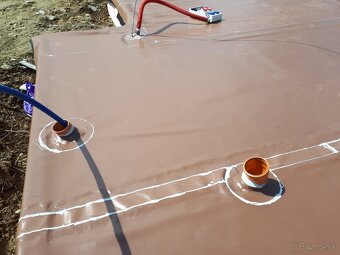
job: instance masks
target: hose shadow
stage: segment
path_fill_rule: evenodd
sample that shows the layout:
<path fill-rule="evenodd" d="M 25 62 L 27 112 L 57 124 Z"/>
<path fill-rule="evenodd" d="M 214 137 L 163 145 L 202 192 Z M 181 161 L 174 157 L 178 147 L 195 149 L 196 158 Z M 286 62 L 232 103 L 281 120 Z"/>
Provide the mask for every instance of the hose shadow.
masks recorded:
<path fill-rule="evenodd" d="M 205 24 L 194 23 L 186 22 L 172 22 L 174 23 L 170 23 L 167 25 L 152 33 L 144 35 L 147 36 L 149 36 L 158 35 L 167 30 L 173 26 L 178 25 L 191 25 L 200 26 L 204 26 Z"/>
<path fill-rule="evenodd" d="M 116 209 L 111 198 L 110 194 L 109 194 L 103 178 L 93 158 L 87 148 L 84 144 L 82 139 L 81 139 L 79 131 L 75 128 L 74 130 L 68 139 L 76 141 L 79 146 L 80 150 L 85 158 L 90 169 L 92 173 L 105 204 L 113 229 L 116 239 L 120 247 L 121 253 L 123 255 L 131 255 L 131 251 L 127 240 L 123 231 L 123 229 L 118 216 L 116 213 Z"/>

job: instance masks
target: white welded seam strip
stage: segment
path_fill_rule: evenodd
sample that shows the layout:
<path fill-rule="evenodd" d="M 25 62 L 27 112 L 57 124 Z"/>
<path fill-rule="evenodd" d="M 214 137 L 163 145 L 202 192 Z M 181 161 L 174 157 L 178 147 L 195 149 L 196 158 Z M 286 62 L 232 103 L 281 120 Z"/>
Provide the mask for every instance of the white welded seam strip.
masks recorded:
<path fill-rule="evenodd" d="M 339 151 L 335 149 L 335 148 L 330 145 L 329 144 L 329 143 L 333 143 L 338 142 L 340 141 L 340 139 L 339 139 L 328 142 L 322 143 L 318 145 L 309 147 L 311 148 L 318 147 L 322 147 L 332 152 L 324 155 L 311 158 L 304 160 L 299 161 L 286 165 L 280 167 L 272 168 L 271 171 L 275 171 L 284 168 L 296 165 L 309 162 L 314 160 L 323 158 L 331 155 L 334 154 L 338 153 Z M 299 151 L 301 151 L 300 149 Z"/>
<path fill-rule="evenodd" d="M 277 154 L 273 156 L 268 157 L 265 159 L 270 159 L 275 158 L 281 156 L 292 154 L 298 152 L 313 149 L 311 148 L 321 147 L 319 146 L 324 147 L 324 144 L 328 144 L 328 145 L 333 143 L 338 142 L 340 141 L 340 137 L 339 139 L 331 140 L 333 141 L 324 142 L 320 144 L 314 145 L 307 147 L 306 147 L 299 149 L 286 152 L 279 154 Z"/>
<path fill-rule="evenodd" d="M 71 207 L 55 211 L 45 212 L 35 213 L 26 215 L 20 218 L 19 221 L 26 219 L 40 216 L 57 215 L 62 215 L 69 211 L 80 208 L 87 207 L 93 204 L 100 203 L 111 200 L 115 200 L 117 198 L 122 197 L 136 193 L 143 191 L 152 189 L 160 187 L 179 182 L 190 179 L 195 177 L 206 176 L 207 176 L 217 171 L 220 171 L 226 169 L 223 167 L 221 168 L 220 168 L 201 173 L 173 180 L 173 181 L 166 182 L 159 184 L 146 187 L 129 192 L 116 195 L 109 197 L 111 198 L 99 199 L 88 202 L 84 204 L 78 205 Z"/>
<path fill-rule="evenodd" d="M 90 222 L 97 221 L 115 214 L 119 214 L 142 206 L 153 204 L 155 204 L 164 200 L 170 199 L 178 197 L 201 190 L 210 188 L 219 184 L 225 183 L 224 179 L 222 179 L 217 181 L 216 182 L 212 181 L 208 184 L 202 187 L 181 192 L 177 193 L 167 196 L 156 199 L 149 200 L 149 201 L 128 207 L 124 209 L 118 210 L 114 212 L 105 213 L 105 214 L 87 219 L 85 220 L 75 222 L 63 225 L 52 227 L 47 227 L 22 233 L 17 236 L 17 238 L 21 238 L 27 235 L 28 235 L 39 232 L 53 230 L 62 229 L 67 227 L 76 226 Z M 221 169 L 226 170 L 226 167 Z"/>
<path fill-rule="evenodd" d="M 324 143 L 320 144 L 320 146 L 325 148 L 329 150 L 333 153 L 338 153 L 339 151 L 335 148 L 330 145 L 328 144 L 330 143 Z"/>
<path fill-rule="evenodd" d="M 306 160 L 302 160 L 297 162 L 282 166 L 274 168 L 271 169 L 272 172 L 281 169 L 289 167 L 300 164 L 309 162 L 314 160 L 319 159 L 326 157 L 327 157 L 334 154 L 335 153 L 329 153 L 321 156 L 310 158 Z"/>
<path fill-rule="evenodd" d="M 116 195 L 109 198 L 103 199 L 99 199 L 85 203 L 85 204 L 78 205 L 71 207 L 55 211 L 43 212 L 28 214 L 20 218 L 19 222 L 22 220 L 41 216 L 56 215 L 62 215 L 69 211 L 76 209 L 80 209 L 81 208 L 91 206 L 89 205 L 100 203 L 133 194 L 139 192 L 152 189 L 182 181 L 187 180 L 191 178 L 202 176 L 206 176 L 217 171 L 223 170 L 226 167 L 223 167 L 212 170 L 206 172 L 200 173 L 166 182 L 159 184 L 146 187 L 129 192 Z M 340 141 L 340 139 L 336 139 L 331 141 L 312 146 L 283 153 L 268 157 L 265 159 L 270 159 L 285 155 L 310 149 L 321 146 L 323 146 L 323 144 L 327 144 L 336 142 Z M 328 154 L 323 156 L 309 159 L 307 160 L 301 161 L 287 165 L 271 169 L 273 171 L 299 164 L 331 155 L 332 154 Z M 236 167 L 244 163 L 238 163 L 232 166 Z M 231 166 L 226 166 L 229 167 Z"/>
<path fill-rule="evenodd" d="M 160 198 L 150 200 L 146 202 L 135 205 L 113 212 L 108 213 L 81 221 L 71 223 L 59 226 L 52 227 L 48 227 L 21 233 L 16 237 L 19 238 L 31 234 L 43 231 L 60 229 L 72 226 L 80 225 L 92 221 L 96 221 L 114 214 L 118 214 L 143 206 L 160 202 L 167 199 L 176 198 L 182 196 L 186 194 L 205 189 L 215 186 L 215 185 L 225 183 L 224 179 L 215 182 L 211 181 L 210 183 L 202 187 L 182 192 L 177 193 Z M 186 177 L 169 182 L 140 189 L 141 190 L 149 189 L 153 187 L 157 187 L 171 183 L 177 182 L 183 180 L 188 179 L 195 176 L 205 176 L 217 171 L 221 170 L 225 170 L 228 172 L 233 168 L 244 163 L 239 163 L 228 167 L 224 167 L 198 174 Z M 285 166 L 274 169 L 275 171 L 284 167 L 288 167 L 293 165 L 302 163 L 331 155 L 331 154 L 324 155 L 320 157 L 317 157 L 295 163 Z M 265 203 L 272 203 L 276 201 L 281 197 L 283 188 L 282 184 L 280 182 L 280 192 L 272 200 Z M 236 195 L 241 201 L 255 205 L 262 205 L 263 203 L 259 204 L 256 202 L 250 202 Z M 137 192 L 137 191 L 126 193 L 121 195 L 131 194 Z M 310 148 L 317 147 L 315 146 L 311 146 Z M 331 142 L 339 141 L 335 140 Z M 317 146 L 322 146 L 321 144 Z M 300 151 L 299 149 L 295 151 Z M 113 197 L 118 197 L 118 195 Z"/>
<path fill-rule="evenodd" d="M 90 222 L 96 221 L 110 216 L 114 214 L 119 214 L 140 207 L 147 205 L 154 204 L 158 203 L 164 200 L 175 198 L 182 196 L 186 194 L 191 193 L 212 187 L 219 184 L 225 183 L 224 179 L 216 181 L 217 182 L 212 181 L 208 184 L 202 187 L 181 192 L 170 195 L 156 199 L 152 199 L 146 202 L 138 204 L 122 209 L 118 210 L 114 212 L 106 213 L 100 216 L 92 217 L 88 219 L 67 224 L 59 226 L 43 228 L 22 233 L 17 236 L 17 239 L 34 233 L 51 230 L 55 230 L 73 226 L 76 226 Z M 272 173 L 279 182 L 280 184 L 280 191 L 270 200 L 266 202 L 257 202 L 249 201 L 240 196 L 234 192 L 229 188 L 230 192 L 239 199 L 243 202 L 248 204 L 255 205 L 264 205 L 271 204 L 275 202 L 281 198 L 283 191 L 283 186 L 277 177 L 272 171 Z M 309 159 L 285 166 L 286 167 L 306 162 L 331 155 L 333 153 Z M 229 178 L 229 174 L 231 169 L 238 166 L 243 163 L 240 163 L 229 167 L 225 167 L 214 170 L 214 171 L 219 170 L 227 170 L 226 174 Z M 282 167 L 271 170 L 277 170 L 283 168 Z"/>

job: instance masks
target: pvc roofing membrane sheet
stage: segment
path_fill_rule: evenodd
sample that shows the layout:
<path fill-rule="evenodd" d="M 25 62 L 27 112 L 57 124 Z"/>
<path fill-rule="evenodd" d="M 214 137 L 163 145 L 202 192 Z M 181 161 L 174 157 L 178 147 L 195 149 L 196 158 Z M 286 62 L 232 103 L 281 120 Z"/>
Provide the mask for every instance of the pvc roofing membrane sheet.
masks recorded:
<path fill-rule="evenodd" d="M 110 28 L 94 31 L 60 33 L 33 38 L 37 68 L 36 98 L 70 121 L 79 130 L 80 139 L 69 142 L 61 140 L 51 131 L 51 120 L 36 110 L 33 115 L 23 203 L 17 238 L 17 254 L 251 254 L 324 254 L 339 254 L 340 176 L 340 74 L 340 2 L 335 0 L 273 1 L 269 0 L 187 1 L 168 1 L 185 9 L 197 6 L 209 6 L 223 13 L 222 23 L 210 24 L 188 18 L 160 5 L 150 4 L 146 7 L 140 37 L 130 38 L 134 1 L 117 0 L 116 5 L 127 25 L 120 28 Z M 270 165 L 269 179 L 265 187 L 257 191 L 245 187 L 241 180 L 243 162 L 254 155 L 266 158 Z"/>

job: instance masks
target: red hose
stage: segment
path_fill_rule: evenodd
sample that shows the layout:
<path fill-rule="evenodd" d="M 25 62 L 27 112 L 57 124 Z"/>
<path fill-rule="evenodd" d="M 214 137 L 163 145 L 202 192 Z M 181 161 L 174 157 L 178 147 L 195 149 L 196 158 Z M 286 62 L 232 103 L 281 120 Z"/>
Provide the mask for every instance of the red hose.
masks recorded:
<path fill-rule="evenodd" d="M 141 4 L 139 8 L 139 12 L 137 20 L 136 29 L 137 34 L 139 34 L 142 23 L 144 7 L 149 3 L 157 3 L 163 5 L 176 11 L 192 18 L 195 19 L 207 22 L 209 18 L 205 17 L 204 17 L 191 13 L 188 11 L 174 5 L 166 2 L 162 0 L 144 0 Z"/>

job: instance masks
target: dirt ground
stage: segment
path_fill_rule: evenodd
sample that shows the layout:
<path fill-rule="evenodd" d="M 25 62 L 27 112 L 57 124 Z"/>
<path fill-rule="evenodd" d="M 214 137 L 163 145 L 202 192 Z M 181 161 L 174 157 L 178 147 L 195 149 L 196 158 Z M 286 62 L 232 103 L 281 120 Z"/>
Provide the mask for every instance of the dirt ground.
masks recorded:
<path fill-rule="evenodd" d="M 35 71 L 20 65 L 19 62 L 23 60 L 33 63 L 33 56 L 29 41 L 33 36 L 61 31 L 80 30 L 86 30 L 114 26 L 107 13 L 106 0 L 0 0 L 0 84 L 18 88 L 27 81 L 35 82 Z M 7 254 L 14 254 L 16 229 L 20 211 L 26 164 L 30 124 L 30 118 L 26 116 L 23 110 L 23 102 L 11 96 L 0 94 L 0 255 Z"/>

